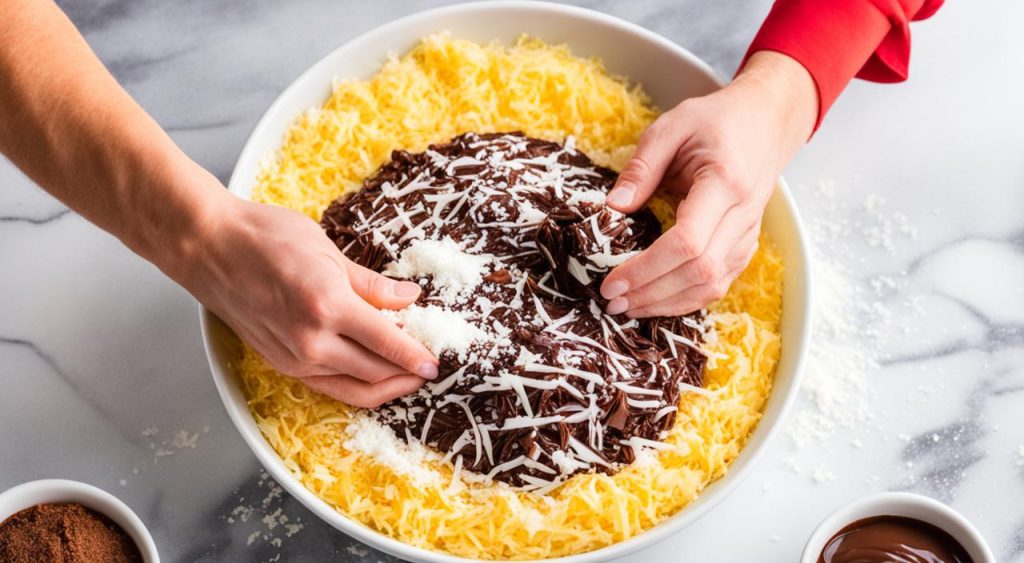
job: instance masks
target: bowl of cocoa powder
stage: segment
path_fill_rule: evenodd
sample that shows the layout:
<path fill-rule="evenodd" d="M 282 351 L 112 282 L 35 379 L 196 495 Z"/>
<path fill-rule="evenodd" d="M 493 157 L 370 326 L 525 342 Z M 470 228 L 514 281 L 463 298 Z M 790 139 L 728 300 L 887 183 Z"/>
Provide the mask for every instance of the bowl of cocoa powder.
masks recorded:
<path fill-rule="evenodd" d="M 0 562 L 12 563 L 160 563 L 154 541 L 141 520 L 127 505 L 106 491 L 84 483 L 69 480 L 50 479 L 23 483 L 0 494 Z"/>

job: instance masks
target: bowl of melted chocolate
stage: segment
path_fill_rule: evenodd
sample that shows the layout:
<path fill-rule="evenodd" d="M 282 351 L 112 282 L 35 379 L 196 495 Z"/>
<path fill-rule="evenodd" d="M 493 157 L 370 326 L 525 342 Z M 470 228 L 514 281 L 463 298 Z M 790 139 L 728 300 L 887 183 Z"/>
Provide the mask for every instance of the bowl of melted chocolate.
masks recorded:
<path fill-rule="evenodd" d="M 897 492 L 873 495 L 845 505 L 827 517 L 813 533 L 804 550 L 800 563 L 995 563 L 994 558 L 983 537 L 964 517 L 945 504 L 927 497 L 910 493 Z"/>

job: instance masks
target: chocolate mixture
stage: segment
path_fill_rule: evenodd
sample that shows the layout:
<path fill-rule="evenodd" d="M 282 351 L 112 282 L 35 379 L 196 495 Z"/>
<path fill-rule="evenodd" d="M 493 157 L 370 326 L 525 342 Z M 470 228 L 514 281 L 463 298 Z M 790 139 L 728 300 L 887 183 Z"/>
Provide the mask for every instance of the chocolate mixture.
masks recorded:
<path fill-rule="evenodd" d="M 0 562 L 9 563 L 140 563 L 144 560 L 138 548 L 125 531 L 106 516 L 76 503 L 63 504 L 42 504 L 18 512 L 0 524 Z"/>
<path fill-rule="evenodd" d="M 925 563 L 973 563 L 973 560 L 962 545 L 947 532 L 931 524 L 917 519 L 899 516 L 879 516 L 858 520 L 844 527 L 829 540 L 818 559 L 818 563 L 856 563 L 870 561 L 909 561 Z"/>
<path fill-rule="evenodd" d="M 442 452 L 457 467 L 528 490 L 548 491 L 575 473 L 594 470 L 610 473 L 635 460 L 639 451 L 669 447 L 660 441 L 673 424 L 680 391 L 700 392 L 706 358 L 699 347 L 703 320 L 700 315 L 639 319 L 607 315 L 599 287 L 607 272 L 650 244 L 660 233 L 660 224 L 648 209 L 627 217 L 603 204 L 617 174 L 594 163 L 567 140 L 566 145 L 511 134 L 466 134 L 417 154 L 400 151 L 356 192 L 342 197 L 325 210 L 321 223 L 330 238 L 351 260 L 376 271 L 417 281 L 425 289 L 417 303 L 395 315 L 408 332 L 436 339 L 441 375 L 416 393 L 382 406 L 375 414 L 409 442 L 419 441 Z M 431 317 L 445 322 L 421 324 Z"/>

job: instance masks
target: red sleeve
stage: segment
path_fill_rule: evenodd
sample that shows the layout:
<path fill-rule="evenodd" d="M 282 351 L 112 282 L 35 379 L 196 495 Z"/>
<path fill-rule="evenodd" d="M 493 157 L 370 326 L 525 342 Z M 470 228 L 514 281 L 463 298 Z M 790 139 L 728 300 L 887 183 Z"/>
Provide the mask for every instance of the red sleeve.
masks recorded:
<path fill-rule="evenodd" d="M 815 80 L 819 97 L 819 111 L 816 129 L 829 108 L 853 77 L 879 82 L 898 82 L 907 79 L 910 49 L 909 22 L 929 17 L 942 6 L 943 0 L 777 0 L 750 47 L 744 60 L 757 50 L 768 50 L 780 52 L 793 58 L 805 66 Z"/>

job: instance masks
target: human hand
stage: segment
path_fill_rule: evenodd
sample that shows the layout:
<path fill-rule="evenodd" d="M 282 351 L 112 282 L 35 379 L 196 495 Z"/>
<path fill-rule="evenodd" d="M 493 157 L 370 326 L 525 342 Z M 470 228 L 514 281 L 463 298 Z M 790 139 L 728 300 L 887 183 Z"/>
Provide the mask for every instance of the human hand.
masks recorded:
<path fill-rule="evenodd" d="M 280 372 L 299 378 L 309 387 L 356 407 L 373 407 L 418 389 L 426 380 L 437 378 L 437 361 L 430 351 L 381 314 L 378 308 L 399 309 L 414 302 L 421 291 L 417 283 L 392 280 L 347 260 L 315 221 L 295 211 L 244 201 L 225 193 L 214 216 L 209 219 L 197 244 L 179 281 Z"/>
<path fill-rule="evenodd" d="M 733 280 L 743 271 L 756 250 L 762 214 L 780 172 L 810 135 L 817 115 L 817 94 L 812 77 L 798 62 L 777 52 L 755 52 L 737 78 L 728 86 L 710 95 L 688 99 L 659 117 L 642 135 L 632 158 L 624 168 L 608 198 L 609 206 L 626 213 L 637 211 L 659 189 L 682 200 L 677 208 L 676 223 L 646 250 L 614 269 L 600 286 L 610 315 L 624 313 L 631 317 L 667 316 L 691 313 L 724 296 Z"/>

